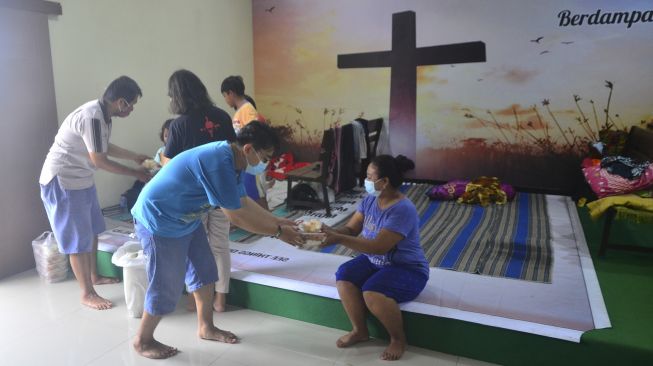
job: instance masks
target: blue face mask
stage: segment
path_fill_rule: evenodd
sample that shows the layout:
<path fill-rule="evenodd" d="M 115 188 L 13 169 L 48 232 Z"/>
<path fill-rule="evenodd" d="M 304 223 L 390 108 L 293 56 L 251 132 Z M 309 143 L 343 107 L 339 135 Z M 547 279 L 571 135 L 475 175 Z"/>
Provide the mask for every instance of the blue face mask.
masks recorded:
<path fill-rule="evenodd" d="M 256 155 L 259 160 L 259 163 L 255 165 L 250 165 L 248 161 L 247 163 L 246 172 L 252 175 L 257 175 L 261 174 L 265 171 L 267 167 L 267 163 L 262 160 L 256 151 L 254 151 Z"/>
<path fill-rule="evenodd" d="M 381 192 L 376 190 L 374 184 L 375 186 L 376 181 L 373 181 L 366 179 L 364 182 L 365 189 L 368 194 L 375 196 L 379 196 Z"/>

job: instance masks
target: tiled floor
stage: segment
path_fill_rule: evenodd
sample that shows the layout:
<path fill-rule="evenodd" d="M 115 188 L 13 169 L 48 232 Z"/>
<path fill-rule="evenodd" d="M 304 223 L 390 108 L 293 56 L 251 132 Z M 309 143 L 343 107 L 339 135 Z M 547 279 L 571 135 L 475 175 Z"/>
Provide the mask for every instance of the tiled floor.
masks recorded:
<path fill-rule="evenodd" d="M 42 282 L 32 270 L 0 281 L 0 352 L 2 365 L 150 365 L 235 365 L 239 366 L 280 365 L 288 366 L 359 365 L 389 364 L 394 365 L 463 365 L 470 366 L 491 364 L 410 346 L 402 359 L 395 362 L 382 361 L 377 358 L 386 345 L 386 341 L 376 340 L 345 350 L 336 348 L 334 342 L 343 332 L 339 330 L 288 319 L 245 309 L 232 309 L 225 313 L 215 315 L 216 324 L 221 328 L 232 331 L 241 337 L 241 344 L 232 345 L 200 340 L 196 335 L 195 314 L 186 312 L 181 305 L 175 313 L 164 318 L 158 327 L 156 335 L 159 340 L 180 349 L 181 353 L 170 359 L 162 361 L 150 360 L 138 356 L 131 348 L 131 341 L 140 320 L 127 317 L 122 284 L 100 286 L 97 292 L 115 302 L 115 308 L 105 311 L 91 310 L 79 304 L 77 283 L 71 279 L 61 283 L 49 284 Z"/>

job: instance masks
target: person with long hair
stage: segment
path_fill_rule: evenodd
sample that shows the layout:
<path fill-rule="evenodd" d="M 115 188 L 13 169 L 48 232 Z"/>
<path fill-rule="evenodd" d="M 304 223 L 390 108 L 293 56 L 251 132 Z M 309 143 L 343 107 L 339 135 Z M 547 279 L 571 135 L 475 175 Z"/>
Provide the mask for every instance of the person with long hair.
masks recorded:
<path fill-rule="evenodd" d="M 357 210 L 345 226 L 333 229 L 323 224 L 323 230 L 326 234 L 322 247 L 337 243 L 362 253 L 353 259 L 341 265 L 336 273 L 336 284 L 342 303 L 352 325 L 352 331 L 338 339 L 336 343 L 338 347 L 344 348 L 369 339 L 366 323 L 366 315 L 367 309 L 380 321 L 390 335 L 390 343 L 381 355 L 382 360 L 398 360 L 405 351 L 406 341 L 401 313 L 398 304 L 415 299 L 424 288 L 429 278 L 429 267 L 420 243 L 417 211 L 413 203 L 398 190 L 403 182 L 403 173 L 414 168 L 414 162 L 401 155 L 395 158 L 389 155 L 379 155 L 372 160 L 368 167 L 365 187 L 368 194 L 362 201 Z"/>
<path fill-rule="evenodd" d="M 190 71 L 181 69 L 174 72 L 169 78 L 168 85 L 171 113 L 180 115 L 170 124 L 168 139 L 164 153 L 163 165 L 183 151 L 215 141 L 235 141 L 236 137 L 229 115 L 223 110 L 215 106 L 200 78 Z M 229 235 L 230 225 L 228 220 L 220 208 L 216 207 L 203 217 L 203 221 L 218 269 L 219 279 L 215 287 L 216 292 L 213 305 L 214 310 L 218 312 L 224 311 L 226 306 L 226 296 L 229 291 L 231 264 L 231 258 L 229 248 Z M 194 309 L 193 297 L 189 295 L 189 309 Z"/>

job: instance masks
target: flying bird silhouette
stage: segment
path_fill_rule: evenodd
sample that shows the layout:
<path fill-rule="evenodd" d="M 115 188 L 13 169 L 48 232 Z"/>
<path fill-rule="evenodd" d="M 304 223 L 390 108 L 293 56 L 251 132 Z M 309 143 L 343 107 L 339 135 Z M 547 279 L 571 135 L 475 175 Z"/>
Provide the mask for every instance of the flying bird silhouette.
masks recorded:
<path fill-rule="evenodd" d="M 456 66 L 453 64 L 452 64 L 449 66 L 453 68 Z"/>
<path fill-rule="evenodd" d="M 477 81 L 479 82 L 484 80 L 482 78 L 478 78 Z"/>
<path fill-rule="evenodd" d="M 560 43 L 567 45 L 574 43 L 573 41 L 563 41 Z"/>
<path fill-rule="evenodd" d="M 538 43 L 538 45 L 543 38 L 544 37 L 540 36 L 533 40 L 530 40 L 530 42 Z"/>
<path fill-rule="evenodd" d="M 267 9 L 264 10 L 267 12 L 268 12 L 272 13 L 276 6 L 273 6 Z"/>
<path fill-rule="evenodd" d="M 538 54 L 542 55 L 546 53 L 549 53 L 551 51 L 546 50 L 541 52 Z"/>

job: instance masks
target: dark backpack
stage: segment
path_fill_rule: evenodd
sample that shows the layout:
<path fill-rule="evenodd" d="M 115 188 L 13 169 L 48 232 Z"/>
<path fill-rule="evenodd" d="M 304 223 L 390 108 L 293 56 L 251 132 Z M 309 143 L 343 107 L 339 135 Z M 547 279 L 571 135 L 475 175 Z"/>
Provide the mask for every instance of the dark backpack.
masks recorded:
<path fill-rule="evenodd" d="M 313 202 L 320 202 L 317 192 L 308 184 L 304 183 L 300 183 L 293 186 L 290 193 L 292 200 L 296 201 Z M 295 205 L 298 207 L 309 207 L 307 206 L 302 206 L 300 202 Z"/>
<path fill-rule="evenodd" d="M 138 180 L 134 182 L 131 188 L 124 192 L 121 196 L 120 201 L 120 205 L 124 211 L 129 212 L 134 205 L 145 183 Z"/>

